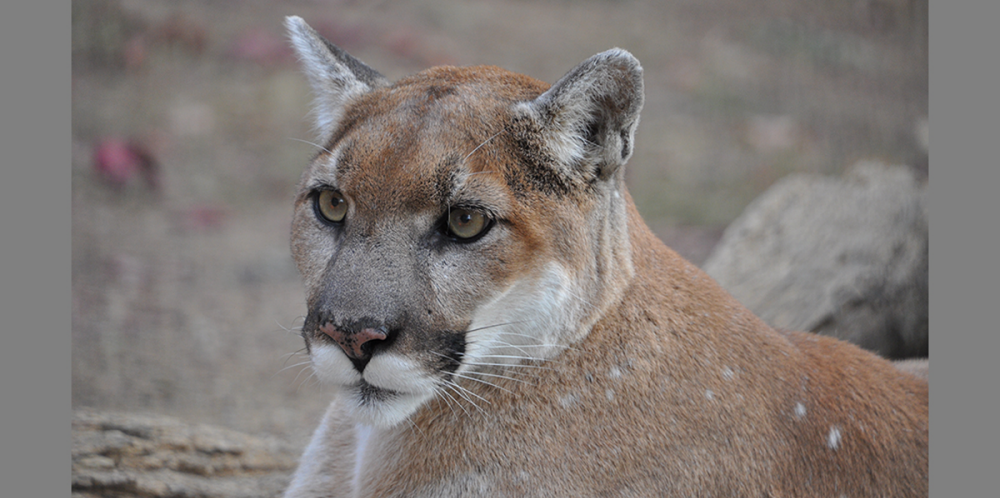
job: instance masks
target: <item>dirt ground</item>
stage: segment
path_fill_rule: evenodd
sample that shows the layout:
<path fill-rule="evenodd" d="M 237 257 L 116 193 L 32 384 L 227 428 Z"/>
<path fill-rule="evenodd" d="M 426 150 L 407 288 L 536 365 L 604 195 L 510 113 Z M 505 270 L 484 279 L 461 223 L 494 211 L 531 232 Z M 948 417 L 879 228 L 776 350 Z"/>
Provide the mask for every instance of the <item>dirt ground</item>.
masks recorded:
<path fill-rule="evenodd" d="M 724 228 L 758 194 L 785 174 L 802 171 L 835 174 L 861 158 L 877 158 L 927 171 L 927 0 L 859 0 L 851 2 L 594 0 L 283 1 L 211 1 L 94 0 L 73 2 L 72 405 L 78 407 L 161 413 L 253 433 L 270 433 L 303 445 L 329 398 L 309 375 L 297 330 L 306 309 L 287 241 L 294 185 L 312 154 L 308 89 L 284 40 L 283 16 L 298 14 L 333 41 L 392 79 L 435 64 L 494 64 L 552 82 L 582 59 L 616 45 L 632 51 L 644 65 L 646 101 L 628 174 L 630 188 L 647 220 L 667 243 L 696 263 L 702 262 Z"/>

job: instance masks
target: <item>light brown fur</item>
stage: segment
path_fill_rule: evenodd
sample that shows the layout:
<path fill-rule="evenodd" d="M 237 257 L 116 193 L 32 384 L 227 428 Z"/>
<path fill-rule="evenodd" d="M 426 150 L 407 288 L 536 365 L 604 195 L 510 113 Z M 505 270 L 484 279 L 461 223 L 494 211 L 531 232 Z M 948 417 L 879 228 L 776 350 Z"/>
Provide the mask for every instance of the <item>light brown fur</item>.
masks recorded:
<path fill-rule="evenodd" d="M 324 45 L 300 19 L 290 18 L 288 27 L 318 96 L 318 131 L 325 146 L 303 176 L 293 226 L 292 249 L 306 284 L 310 314 L 302 330 L 318 375 L 333 384 L 335 397 L 285 496 L 762 496 L 927 496 L 928 383 L 853 345 L 816 335 L 772 330 L 696 267 L 662 244 L 644 224 L 624 186 L 622 168 L 630 155 L 642 97 L 641 68 L 625 51 L 610 51 L 591 58 L 553 86 L 493 67 L 431 69 L 391 84 L 344 54 Z M 360 374 L 321 328 L 379 328 L 389 334 Z M 454 242 L 437 228 L 440 216 L 462 207 L 487 211 L 497 222 L 475 243 Z M 319 222 L 313 204 L 318 188 L 342 191 L 350 209 L 342 225 Z M 412 393 L 420 400 L 397 403 L 398 393 Z"/>

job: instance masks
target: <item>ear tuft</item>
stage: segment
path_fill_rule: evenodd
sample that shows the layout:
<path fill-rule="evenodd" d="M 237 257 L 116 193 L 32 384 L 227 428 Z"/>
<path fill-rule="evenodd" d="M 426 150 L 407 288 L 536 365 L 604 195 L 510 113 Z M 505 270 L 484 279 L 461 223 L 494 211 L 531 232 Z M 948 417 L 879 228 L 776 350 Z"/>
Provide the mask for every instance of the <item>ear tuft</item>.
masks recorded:
<path fill-rule="evenodd" d="M 332 132 L 342 115 L 345 104 L 350 100 L 375 88 L 389 85 L 388 80 L 379 73 L 322 37 L 299 16 L 287 16 L 285 22 L 291 43 L 298 56 L 315 95 L 314 110 L 316 130 L 321 139 L 326 139 Z"/>
<path fill-rule="evenodd" d="M 642 67 L 635 57 L 624 49 L 615 48 L 590 57 L 570 71 L 529 105 L 542 126 L 545 143 L 563 167 L 592 169 L 600 179 L 606 179 L 625 164 L 633 152 L 633 140 L 644 98 L 643 93 Z"/>

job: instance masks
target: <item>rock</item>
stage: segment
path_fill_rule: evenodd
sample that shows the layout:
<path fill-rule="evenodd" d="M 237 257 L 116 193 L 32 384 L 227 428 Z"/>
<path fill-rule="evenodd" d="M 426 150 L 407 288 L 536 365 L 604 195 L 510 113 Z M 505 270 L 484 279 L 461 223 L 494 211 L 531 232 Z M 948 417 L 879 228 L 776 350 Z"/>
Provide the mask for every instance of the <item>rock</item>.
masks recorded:
<path fill-rule="evenodd" d="M 765 321 L 777 328 L 805 330 L 845 339 L 890 359 L 928 356 L 928 229 L 926 211 L 926 185 L 922 186 L 910 168 L 863 161 L 850 168 L 842 179 L 800 173 L 784 178 L 755 200 L 727 229 L 702 268 Z"/>
<path fill-rule="evenodd" d="M 186 423 L 167 416 L 100 412 L 78 410 L 73 413 L 72 432 L 72 489 L 74 497 L 269 497 L 279 495 L 286 486 L 297 463 L 298 450 L 275 438 L 257 437 L 218 427 Z"/>

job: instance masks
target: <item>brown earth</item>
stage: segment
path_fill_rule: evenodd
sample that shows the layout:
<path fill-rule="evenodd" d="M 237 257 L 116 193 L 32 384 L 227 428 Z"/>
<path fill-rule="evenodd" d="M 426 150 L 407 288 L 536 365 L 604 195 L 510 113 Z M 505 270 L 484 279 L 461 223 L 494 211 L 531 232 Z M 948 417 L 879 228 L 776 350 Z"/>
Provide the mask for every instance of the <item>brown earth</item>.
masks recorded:
<path fill-rule="evenodd" d="M 914 166 L 927 177 L 927 1 L 861 0 L 856 2 L 591 0 L 499 0 L 402 2 L 322 1 L 251 2 L 99 0 L 73 3 L 72 405 L 76 408 L 158 413 L 259 434 L 273 434 L 301 448 L 328 399 L 304 367 L 297 327 L 305 310 L 302 291 L 286 245 L 294 184 L 311 154 L 307 86 L 285 44 L 282 21 L 287 14 L 299 14 L 332 40 L 393 79 L 434 64 L 495 64 L 551 82 L 588 56 L 616 45 L 632 51 L 645 67 L 646 103 L 627 177 L 641 211 L 665 241 L 700 264 L 723 229 L 758 194 L 788 172 L 839 173 L 860 158 Z"/>

